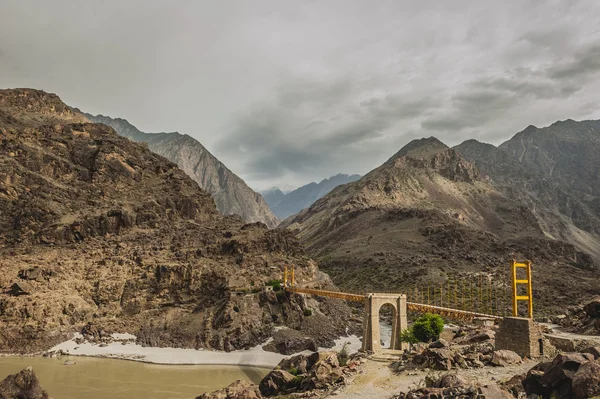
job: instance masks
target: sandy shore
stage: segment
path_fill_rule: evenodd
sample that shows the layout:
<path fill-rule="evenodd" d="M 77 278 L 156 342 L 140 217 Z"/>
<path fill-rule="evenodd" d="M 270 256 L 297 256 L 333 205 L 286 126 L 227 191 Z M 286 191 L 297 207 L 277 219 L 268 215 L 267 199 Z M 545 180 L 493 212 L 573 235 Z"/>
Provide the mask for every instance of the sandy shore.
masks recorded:
<path fill-rule="evenodd" d="M 70 355 L 79 356 L 103 357 L 137 361 L 160 364 L 185 365 L 218 365 L 247 366 L 273 368 L 284 358 L 288 356 L 266 351 L 261 348 L 269 341 L 250 349 L 227 352 L 204 350 L 172 348 L 143 347 L 130 341 L 136 337 L 129 334 L 113 334 L 113 342 L 102 346 L 87 342 L 79 344 L 75 342 L 75 338 L 83 338 L 78 334 L 72 339 L 64 342 L 52 348 L 51 351 L 62 350 Z M 354 335 L 336 340 L 334 348 L 322 348 L 318 350 L 339 350 L 347 343 L 348 352 L 355 352 L 361 347 L 360 339 Z"/>

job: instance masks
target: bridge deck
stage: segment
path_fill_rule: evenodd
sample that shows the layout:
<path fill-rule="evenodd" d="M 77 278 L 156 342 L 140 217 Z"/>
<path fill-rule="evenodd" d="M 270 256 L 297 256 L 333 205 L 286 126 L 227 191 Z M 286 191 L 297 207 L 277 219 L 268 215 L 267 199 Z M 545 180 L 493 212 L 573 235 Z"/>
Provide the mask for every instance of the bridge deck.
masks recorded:
<path fill-rule="evenodd" d="M 470 320 L 476 317 L 483 317 L 495 319 L 502 319 L 502 316 L 493 315 L 443 307 L 419 303 L 407 302 L 407 309 L 411 311 L 436 314 L 450 318 L 461 320 Z M 296 287 L 285 287 L 286 291 L 290 292 L 330 297 L 340 299 L 357 302 L 363 302 L 366 300 L 367 296 L 359 294 L 348 293 L 315 289 Z"/>

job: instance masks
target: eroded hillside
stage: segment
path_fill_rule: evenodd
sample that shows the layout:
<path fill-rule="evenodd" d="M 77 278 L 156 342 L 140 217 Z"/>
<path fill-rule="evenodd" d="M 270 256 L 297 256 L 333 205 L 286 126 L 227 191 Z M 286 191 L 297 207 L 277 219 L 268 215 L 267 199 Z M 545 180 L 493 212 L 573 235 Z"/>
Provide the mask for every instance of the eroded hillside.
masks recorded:
<path fill-rule="evenodd" d="M 292 229 L 338 285 L 349 290 L 410 290 L 431 283 L 459 281 L 467 275 L 482 274 L 508 283 L 508 266 L 511 259 L 531 259 L 535 266 L 536 308 L 543 313 L 557 304 L 576 304 L 583 295 L 592 295 L 599 292 L 596 264 L 590 255 L 565 242 L 548 238 L 531 209 L 524 203 L 508 198 L 459 153 L 433 138 L 412 141 L 381 166 L 357 181 L 338 188 L 298 215 L 284 221 L 283 225 Z M 572 280 L 565 283 L 564 274 L 571 276 Z"/>
<path fill-rule="evenodd" d="M 311 304 L 312 316 L 305 316 L 303 310 L 309 306 L 301 297 L 262 292 L 265 282 L 280 277 L 284 264 L 294 263 L 299 277 L 308 281 L 318 278 L 318 267 L 306 255 L 294 236 L 282 230 L 270 230 L 262 223 L 245 224 L 237 217 L 227 217 L 219 214 L 210 195 L 173 163 L 151 151 L 145 146 L 123 138 L 107 125 L 89 123 L 85 117 L 70 110 L 54 95 L 34 90 L 0 90 L 0 288 L 0 351 L 25 352 L 47 348 L 88 325 L 110 331 L 134 333 L 144 345 L 204 348 L 227 350 L 255 345 L 267 338 L 275 325 L 286 325 L 313 335 L 322 343 L 344 329 L 350 311 L 342 304 L 330 299 Z"/>

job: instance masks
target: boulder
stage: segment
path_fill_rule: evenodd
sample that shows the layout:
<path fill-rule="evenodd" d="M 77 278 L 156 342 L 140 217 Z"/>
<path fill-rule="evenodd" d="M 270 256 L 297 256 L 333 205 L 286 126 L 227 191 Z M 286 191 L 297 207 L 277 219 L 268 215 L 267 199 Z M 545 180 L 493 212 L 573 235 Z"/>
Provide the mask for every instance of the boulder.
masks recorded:
<path fill-rule="evenodd" d="M 577 353 L 564 353 L 556 356 L 552 362 L 540 363 L 529 371 L 526 377 L 523 381 L 523 386 L 528 396 L 533 394 L 544 397 L 554 397 L 558 399 L 574 397 L 573 388 L 573 379 L 580 368 L 585 364 L 590 363 L 590 360 L 584 355 Z"/>
<path fill-rule="evenodd" d="M 302 377 L 297 377 L 290 373 L 284 370 L 273 370 L 260 382 L 259 387 L 260 393 L 265 396 L 272 396 L 286 393 L 294 391 L 302 380 Z"/>
<path fill-rule="evenodd" d="M 572 382 L 572 387 L 573 397 L 579 399 L 595 397 L 600 395 L 600 361 L 593 361 L 581 365 L 573 377 Z"/>
<path fill-rule="evenodd" d="M 15 398 L 22 399 L 48 399 L 49 397 L 46 391 L 43 390 L 37 377 L 30 366 L 16 374 L 10 375 L 0 382 L 0 398 L 4 398 L 11 399 Z"/>
<path fill-rule="evenodd" d="M 489 385 L 482 386 L 478 389 L 480 397 L 488 399 L 514 399 L 514 397 L 507 391 L 500 389 L 497 385 L 493 384 L 487 384 Z"/>
<path fill-rule="evenodd" d="M 15 296 L 24 295 L 28 295 L 32 292 L 32 288 L 30 284 L 24 281 L 19 281 L 21 282 L 16 282 L 12 284 L 10 290 L 10 294 Z"/>
<path fill-rule="evenodd" d="M 463 386 L 468 385 L 468 382 L 469 383 L 465 377 L 460 376 L 456 374 L 447 374 L 443 376 L 442 377 L 438 383 L 438 387 L 443 388 L 449 388 Z"/>
<path fill-rule="evenodd" d="M 428 348 L 421 356 L 422 360 L 422 364 L 427 366 L 432 369 L 437 370 L 443 370 L 448 371 L 452 369 L 453 361 L 455 353 L 448 349 L 444 348 Z"/>
<path fill-rule="evenodd" d="M 238 380 L 222 389 L 209 393 L 205 393 L 195 398 L 197 399 L 259 399 L 263 397 L 260 392 L 259 387 L 255 384 L 239 380 Z"/>
<path fill-rule="evenodd" d="M 289 329 L 285 329 L 275 333 L 273 337 L 273 341 L 263 347 L 265 350 L 282 354 L 289 355 L 307 350 L 316 352 L 318 348 L 317 342 L 314 338 L 307 336 L 295 330 Z"/>
<path fill-rule="evenodd" d="M 594 318 L 600 318 L 600 297 L 597 297 L 592 300 L 584 305 L 583 309 L 587 316 Z"/>
<path fill-rule="evenodd" d="M 490 361 L 492 365 L 497 366 L 504 367 L 513 364 L 518 364 L 522 363 L 521 357 L 516 353 L 512 351 L 508 350 L 498 350 L 494 352 Z"/>
<path fill-rule="evenodd" d="M 449 347 L 449 343 L 446 340 L 442 339 L 437 339 L 439 340 L 432 342 L 433 343 L 429 344 L 429 348 L 445 348 Z"/>
<path fill-rule="evenodd" d="M 581 352 L 585 354 L 590 354 L 594 356 L 594 359 L 600 359 L 600 346 L 596 346 L 585 349 Z"/>
<path fill-rule="evenodd" d="M 495 332 L 491 330 L 484 330 L 486 331 L 472 333 L 465 336 L 460 339 L 460 343 L 467 344 L 477 343 L 494 340 L 495 338 Z"/>
<path fill-rule="evenodd" d="M 562 381 L 571 380 L 581 365 L 588 362 L 589 360 L 581 354 L 577 353 L 566 353 L 564 354 L 560 354 L 555 357 L 550 367 L 545 373 L 542 379 L 542 384 L 548 387 L 555 388 L 559 386 Z"/>
<path fill-rule="evenodd" d="M 311 369 L 309 377 L 307 380 L 303 381 L 302 385 L 304 389 L 322 389 L 339 382 L 343 379 L 342 371 L 339 365 L 337 354 L 334 352 L 319 352 L 319 358 Z"/>
<path fill-rule="evenodd" d="M 28 280 L 36 280 L 36 281 L 40 282 L 44 280 L 42 272 L 42 269 L 38 267 L 34 267 L 27 269 L 23 269 L 19 271 L 18 275 L 21 279 Z"/>

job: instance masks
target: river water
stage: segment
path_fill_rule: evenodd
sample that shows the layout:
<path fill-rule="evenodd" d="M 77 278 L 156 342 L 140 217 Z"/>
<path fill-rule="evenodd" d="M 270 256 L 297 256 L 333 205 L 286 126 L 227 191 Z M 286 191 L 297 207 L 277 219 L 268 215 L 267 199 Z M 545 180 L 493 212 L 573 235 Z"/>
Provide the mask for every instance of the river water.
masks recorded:
<path fill-rule="evenodd" d="M 263 368 L 228 366 L 186 365 L 161 365 L 122 360 L 84 357 L 61 357 L 63 359 L 35 357 L 0 357 L 0 380 L 31 365 L 42 385 L 53 399 L 193 399 L 200 394 L 224 387 L 238 379 L 258 383 L 270 370 Z M 63 365 L 66 359 L 74 361 L 75 365 Z"/>

